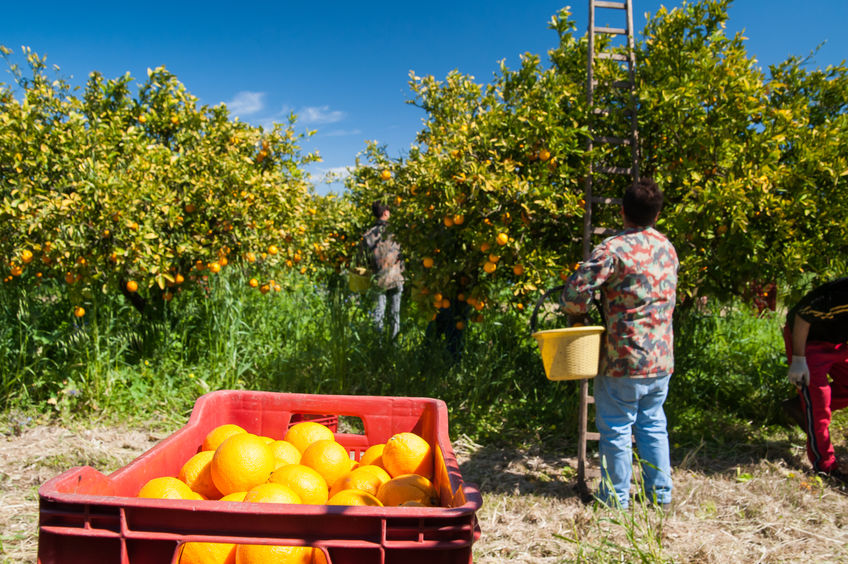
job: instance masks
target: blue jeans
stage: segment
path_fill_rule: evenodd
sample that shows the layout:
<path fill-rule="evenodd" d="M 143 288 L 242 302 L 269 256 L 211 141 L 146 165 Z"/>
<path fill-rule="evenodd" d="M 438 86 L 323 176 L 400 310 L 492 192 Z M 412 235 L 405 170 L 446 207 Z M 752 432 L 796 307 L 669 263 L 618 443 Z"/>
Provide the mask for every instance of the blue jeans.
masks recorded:
<path fill-rule="evenodd" d="M 631 431 L 634 436 L 640 459 L 644 491 L 648 500 L 662 504 L 671 502 L 672 485 L 667 422 L 663 408 L 668 391 L 670 375 L 652 378 L 616 378 L 599 375 L 594 381 L 594 394 L 596 409 L 596 424 L 600 435 L 601 483 L 596 496 L 600 501 L 610 506 L 628 507 L 632 465 Z"/>
<path fill-rule="evenodd" d="M 389 310 L 388 313 L 392 339 L 398 334 L 400 325 L 400 307 L 403 290 L 403 286 L 401 283 L 397 288 L 391 289 L 378 293 L 375 309 L 373 315 L 376 327 L 379 333 L 383 333 L 384 321 L 386 314 L 387 301 Z"/>

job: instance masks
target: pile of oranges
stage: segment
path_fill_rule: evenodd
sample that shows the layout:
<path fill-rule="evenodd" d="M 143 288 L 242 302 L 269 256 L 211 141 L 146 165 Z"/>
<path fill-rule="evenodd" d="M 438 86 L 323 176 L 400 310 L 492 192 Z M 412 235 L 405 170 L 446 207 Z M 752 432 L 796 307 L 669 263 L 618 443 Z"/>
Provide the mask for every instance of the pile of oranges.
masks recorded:
<path fill-rule="evenodd" d="M 280 503 L 334 505 L 435 507 L 439 505 L 439 494 L 433 484 L 434 460 L 432 448 L 422 437 L 410 432 L 396 433 L 386 443 L 372 445 L 362 455 L 359 461 L 352 460 L 347 448 L 336 442 L 334 434 L 326 425 L 313 421 L 302 421 L 291 426 L 282 440 L 252 434 L 236 424 L 223 424 L 209 432 L 201 445 L 201 450 L 184 463 L 177 477 L 167 476 L 151 479 L 138 491 L 138 497 L 172 499 L 216 500 L 255 503 Z M 323 551 L 310 547 L 295 547 L 192 542 L 184 544 L 179 562 L 183 564 L 243 564 L 276 563 L 321 564 L 327 562 Z"/>

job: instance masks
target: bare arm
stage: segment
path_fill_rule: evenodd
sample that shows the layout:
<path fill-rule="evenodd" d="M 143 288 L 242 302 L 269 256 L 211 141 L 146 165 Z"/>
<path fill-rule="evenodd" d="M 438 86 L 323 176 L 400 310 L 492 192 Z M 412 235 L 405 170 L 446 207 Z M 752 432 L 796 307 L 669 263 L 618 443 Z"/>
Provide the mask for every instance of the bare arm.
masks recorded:
<path fill-rule="evenodd" d="M 805 356 L 806 344 L 810 327 L 810 323 L 796 314 L 794 320 L 792 332 L 792 348 L 794 356 Z"/>

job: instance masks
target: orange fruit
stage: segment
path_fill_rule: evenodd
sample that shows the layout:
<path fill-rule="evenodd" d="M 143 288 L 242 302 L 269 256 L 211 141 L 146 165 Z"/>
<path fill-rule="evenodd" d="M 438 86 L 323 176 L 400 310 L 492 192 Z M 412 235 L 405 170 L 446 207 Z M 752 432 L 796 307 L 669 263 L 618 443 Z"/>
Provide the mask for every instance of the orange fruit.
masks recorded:
<path fill-rule="evenodd" d="M 496 238 L 496 240 L 497 244 L 502 246 L 507 244 L 508 240 L 508 235 L 505 233 L 499 233 Z"/>
<path fill-rule="evenodd" d="M 301 457 L 301 452 L 290 442 L 283 440 L 277 440 L 272 442 L 268 445 L 274 456 L 276 463 L 276 468 L 286 464 L 299 464 Z"/>
<path fill-rule="evenodd" d="M 191 490 L 187 484 L 177 478 L 167 476 L 154 478 L 145 483 L 137 494 L 137 497 L 145 498 L 168 499 L 198 499 L 197 494 Z"/>
<path fill-rule="evenodd" d="M 236 564 L 236 545 L 228 543 L 189 542 L 183 545 L 178 562 L 180 564 Z"/>
<path fill-rule="evenodd" d="M 423 476 L 429 479 L 433 478 L 433 452 L 429 443 L 419 436 L 410 432 L 402 432 L 394 435 L 387 441 L 382 456 L 384 467 L 392 477 L 413 473 Z"/>
<path fill-rule="evenodd" d="M 351 470 L 351 460 L 346 448 L 333 440 L 320 440 L 311 444 L 303 453 L 301 460 L 301 464 L 311 467 L 319 473 L 325 480 L 327 484 L 334 484 L 336 480 Z"/>
<path fill-rule="evenodd" d="M 330 497 L 341 491 L 350 489 L 363 491 L 371 494 L 376 495 L 380 487 L 384 483 L 390 480 L 391 476 L 384 470 L 378 466 L 368 465 L 366 466 L 360 466 L 344 475 L 335 482 L 330 490 Z"/>
<path fill-rule="evenodd" d="M 384 468 L 382 461 L 382 454 L 385 447 L 385 443 L 380 443 L 371 446 L 363 453 L 359 461 L 361 465 L 375 465 Z"/>
<path fill-rule="evenodd" d="M 211 462 L 214 455 L 214 451 L 201 451 L 190 458 L 182 467 L 177 477 L 184 482 L 194 491 L 202 495 L 208 499 L 219 499 L 222 494 L 215 486 L 212 480 L 211 473 Z"/>
<path fill-rule="evenodd" d="M 268 254 L 273 255 L 274 255 L 278 254 L 279 250 L 278 249 L 275 245 L 270 245 L 267 250 Z"/>
<path fill-rule="evenodd" d="M 315 549 L 311 547 L 298 547 L 274 545 L 257 545 L 244 544 L 236 546 L 236 560 L 237 564 L 313 564 L 313 553 Z"/>
<path fill-rule="evenodd" d="M 490 274 L 494 272 L 496 270 L 497 266 L 495 263 L 487 261 L 484 265 L 483 268 L 485 272 Z"/>
<path fill-rule="evenodd" d="M 319 423 L 312 421 L 304 421 L 295 424 L 289 429 L 283 439 L 293 444 L 302 454 L 309 445 L 318 440 L 334 440 L 334 433 L 327 427 Z"/>
<path fill-rule="evenodd" d="M 21 259 L 23 263 L 27 264 L 31 262 L 33 258 L 33 254 L 30 250 L 26 249 L 21 253 Z"/>
<path fill-rule="evenodd" d="M 220 498 L 219 501 L 223 501 L 242 502 L 244 501 L 247 493 L 245 490 L 240 492 L 235 492 L 227 495 Z"/>
<path fill-rule="evenodd" d="M 385 169 L 381 171 L 381 179 L 384 180 L 389 180 L 393 177 L 390 171 L 386 169 Z"/>
<path fill-rule="evenodd" d="M 223 495 L 241 491 L 248 491 L 252 488 L 267 481 L 274 468 L 275 460 L 271 451 L 268 447 L 259 437 L 246 433 L 240 433 L 232 436 L 223 441 L 215 451 L 211 464 L 211 474 L 214 484 Z"/>
<path fill-rule="evenodd" d="M 85 313 L 85 309 L 81 306 L 78 306 L 74 308 L 74 316 L 80 318 L 84 316 L 86 312 Z"/>
<path fill-rule="evenodd" d="M 256 435 L 267 445 L 269 445 L 275 441 L 276 440 L 272 438 L 267 436 L 261 435 Z"/>
<path fill-rule="evenodd" d="M 314 548 L 313 559 L 313 564 L 328 564 L 327 556 L 325 554 L 322 550 L 318 548 Z"/>
<path fill-rule="evenodd" d="M 270 482 L 282 484 L 290 488 L 298 494 L 303 504 L 310 504 L 321 505 L 326 503 L 329 496 L 328 486 L 326 481 L 318 471 L 308 466 L 301 464 L 288 464 L 279 467 L 272 473 L 269 479 Z"/>
<path fill-rule="evenodd" d="M 483 242 L 480 247 L 481 251 L 484 253 L 488 252 L 491 246 L 488 242 Z"/>
<path fill-rule="evenodd" d="M 417 474 L 406 474 L 393 478 L 381 486 L 376 497 L 386 506 L 400 506 L 406 502 L 415 501 L 429 507 L 438 506 L 439 502 L 438 493 L 432 483 L 426 478 Z"/>
<path fill-rule="evenodd" d="M 434 264 L 434 260 L 430 257 L 424 257 L 422 260 L 422 265 L 426 268 L 431 268 Z"/>
<path fill-rule="evenodd" d="M 298 504 L 302 503 L 300 496 L 292 489 L 282 484 L 277 483 L 267 482 L 258 485 L 248 490 L 244 498 L 244 502 Z"/>
<path fill-rule="evenodd" d="M 524 270 L 524 266 L 520 264 L 518 264 L 513 267 L 513 271 L 516 276 L 520 276 L 523 274 Z"/>
<path fill-rule="evenodd" d="M 255 288 L 259 285 L 258 280 L 255 278 L 251 278 L 249 281 L 249 286 Z"/>
<path fill-rule="evenodd" d="M 208 450 L 213 451 L 226 439 L 235 434 L 246 433 L 246 431 L 240 426 L 233 424 L 225 424 L 217 427 L 207 434 L 202 444 L 202 450 Z"/>
<path fill-rule="evenodd" d="M 337 493 L 328 500 L 327 505 L 365 506 L 383 506 L 382 502 L 375 496 L 367 492 L 353 489 L 346 489 Z"/>
<path fill-rule="evenodd" d="M 218 262 L 213 262 L 208 264 L 208 267 L 211 272 L 216 273 L 220 272 L 221 268 L 221 264 Z"/>
<path fill-rule="evenodd" d="M 138 286 L 137 282 L 131 280 L 126 283 L 126 288 L 128 292 L 133 293 L 137 291 L 138 287 Z"/>

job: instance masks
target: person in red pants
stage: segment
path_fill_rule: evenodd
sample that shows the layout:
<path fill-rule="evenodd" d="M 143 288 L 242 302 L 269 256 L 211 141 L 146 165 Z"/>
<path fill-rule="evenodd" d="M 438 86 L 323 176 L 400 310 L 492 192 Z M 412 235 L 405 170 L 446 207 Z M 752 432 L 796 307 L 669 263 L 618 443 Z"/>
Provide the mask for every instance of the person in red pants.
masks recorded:
<path fill-rule="evenodd" d="M 818 287 L 807 294 L 789 311 L 784 329 L 784 337 L 789 365 L 787 377 L 798 389 L 799 397 L 784 403 L 784 407 L 807 433 L 807 453 L 815 471 L 848 484 L 848 475 L 840 469 L 830 437 L 829 427 L 833 411 L 845 408 L 848 404 L 848 278 L 841 278 Z"/>

